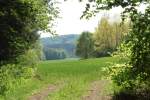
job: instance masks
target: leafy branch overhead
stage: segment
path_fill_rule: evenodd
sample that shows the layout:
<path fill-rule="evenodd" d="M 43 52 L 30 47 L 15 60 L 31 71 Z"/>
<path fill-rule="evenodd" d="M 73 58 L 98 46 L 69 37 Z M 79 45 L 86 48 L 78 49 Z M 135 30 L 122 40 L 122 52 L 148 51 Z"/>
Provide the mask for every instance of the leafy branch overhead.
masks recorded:
<path fill-rule="evenodd" d="M 28 50 L 37 40 L 39 36 L 38 36 L 37 32 L 43 30 L 47 31 L 52 28 L 50 27 L 53 22 L 53 20 L 57 17 L 58 13 L 57 9 L 55 9 L 55 1 L 43 0 L 0 0 L 0 34 L 1 32 L 0 39 L 0 61 L 8 61 L 8 62 L 15 59 L 20 55 L 24 54 L 26 50 Z"/>
<path fill-rule="evenodd" d="M 81 17 L 81 18 L 85 18 L 84 17 L 88 19 L 89 18 L 95 15 L 97 14 L 95 13 L 98 13 L 102 10 L 108 10 L 114 7 L 119 7 L 119 6 L 126 9 L 124 11 L 123 13 L 131 12 L 136 8 L 134 7 L 138 7 L 141 3 L 145 4 L 149 4 L 150 2 L 150 0 L 88 0 L 87 5 L 86 3 L 85 11 L 84 11 L 82 16 Z M 84 0 L 80 0 L 82 1 Z"/>
<path fill-rule="evenodd" d="M 10 89 L 11 88 L 11 84 L 17 83 L 17 80 L 26 79 L 34 76 L 35 74 L 35 69 L 36 64 L 40 57 L 40 47 L 37 43 L 39 36 L 38 31 L 46 31 L 51 33 L 55 18 L 59 17 L 58 16 L 58 9 L 55 5 L 57 2 L 53 0 L 0 0 L 0 96 L 2 95 L 6 95 L 7 93 Z"/>
<path fill-rule="evenodd" d="M 148 90 L 150 86 L 149 82 L 150 78 L 150 72 L 149 74 L 150 68 L 149 69 L 150 61 L 150 0 L 104 0 L 93 0 L 95 1 L 90 1 L 87 5 L 82 17 L 88 18 L 94 15 L 102 10 L 108 10 L 115 7 L 120 7 L 124 8 L 124 11 L 122 13 L 122 19 L 124 22 L 124 19 L 129 18 L 131 22 L 131 29 L 125 41 L 124 39 L 122 50 L 126 50 L 121 52 L 127 53 L 129 49 L 130 53 L 125 55 L 129 55 L 128 61 L 122 66 L 121 64 L 120 67 L 122 68 L 118 69 L 114 69 L 116 70 L 114 71 L 119 70 L 117 73 L 116 71 L 114 76 L 112 76 L 112 80 L 120 86 L 121 86 L 127 91 L 128 89 L 133 91 L 134 92 L 138 93 L 141 89 L 141 91 L 145 90 L 143 89 Z M 138 8 L 142 3 L 146 8 L 144 11 L 144 12 L 139 11 Z M 142 95 L 144 94 L 143 92 Z"/>

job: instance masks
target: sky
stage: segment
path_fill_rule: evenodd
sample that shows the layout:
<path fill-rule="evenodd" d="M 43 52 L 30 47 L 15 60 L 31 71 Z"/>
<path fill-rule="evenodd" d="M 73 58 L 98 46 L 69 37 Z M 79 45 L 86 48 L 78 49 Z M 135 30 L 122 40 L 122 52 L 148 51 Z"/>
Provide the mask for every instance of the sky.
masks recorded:
<path fill-rule="evenodd" d="M 82 14 L 85 9 L 86 2 L 85 4 L 85 2 L 79 3 L 78 0 L 67 0 L 65 3 L 64 0 L 59 0 L 60 4 L 58 6 L 60 10 L 60 16 L 61 18 L 57 20 L 57 23 L 55 28 L 56 32 L 56 34 L 60 35 L 73 34 L 80 34 L 84 31 L 87 31 L 94 32 L 95 28 L 97 27 L 98 23 L 102 17 L 103 16 L 107 14 L 105 13 L 109 14 L 110 19 L 113 20 L 119 20 L 120 18 L 120 14 L 123 9 L 121 7 L 115 8 L 111 9 L 113 10 L 107 11 L 102 11 L 99 13 L 94 17 L 93 17 L 88 20 L 84 19 L 80 19 L 80 18 Z M 42 37 L 46 37 L 50 35 L 46 33 L 45 33 L 40 36 Z"/>

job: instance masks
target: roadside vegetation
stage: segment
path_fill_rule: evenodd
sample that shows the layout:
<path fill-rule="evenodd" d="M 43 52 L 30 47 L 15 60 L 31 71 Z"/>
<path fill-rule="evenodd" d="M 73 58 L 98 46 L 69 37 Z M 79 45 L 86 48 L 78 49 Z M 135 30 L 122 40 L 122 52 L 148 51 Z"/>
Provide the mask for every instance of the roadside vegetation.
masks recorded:
<path fill-rule="evenodd" d="M 117 62 L 116 59 L 115 59 L 111 57 L 104 57 L 106 58 L 101 58 L 82 60 L 63 60 L 57 61 L 59 60 L 49 61 L 44 61 L 39 63 L 37 68 L 37 72 L 36 76 L 31 79 L 29 79 L 24 82 L 17 84 L 15 84 L 15 88 L 10 90 L 5 99 L 8 100 L 25 100 L 35 93 L 36 93 L 40 92 L 42 88 L 46 87 L 50 84 L 54 84 L 55 85 L 59 88 L 58 91 L 48 94 L 50 95 L 46 98 L 49 100 L 78 100 L 82 99 L 82 96 L 85 95 L 89 87 L 93 81 L 95 81 L 103 79 L 103 68 Z"/>
<path fill-rule="evenodd" d="M 50 0 L 0 0 L 0 49 L 0 99 L 5 100 L 19 100 L 28 99 L 34 95 L 37 99 L 41 98 L 41 94 L 39 93 L 43 88 L 48 87 L 50 83 L 52 87 L 43 92 L 44 99 L 61 100 L 80 100 L 87 91 L 92 83 L 96 84 L 95 86 L 98 87 L 107 81 L 103 80 L 104 77 L 110 80 L 110 85 L 105 87 L 112 100 L 149 100 L 150 98 L 150 24 L 150 0 L 114 0 L 110 1 L 98 0 L 91 0 L 87 3 L 86 8 L 81 18 L 90 18 L 101 10 L 108 10 L 114 7 L 120 7 L 124 8 L 121 17 L 122 21 L 118 22 L 110 22 L 108 18 L 106 17 L 101 18 L 97 27 L 93 33 L 89 32 L 82 32 L 76 44 L 76 49 L 72 48 L 70 53 L 74 56 L 78 56 L 79 59 L 73 60 L 64 60 L 42 61 L 43 55 L 42 47 L 39 42 L 39 32 L 48 32 L 53 34 L 53 28 L 55 19 L 59 16 L 58 7 L 55 7 L 56 1 Z M 56 58 L 58 59 L 62 59 L 66 58 L 66 51 L 59 49 L 53 49 L 49 47 L 44 53 L 46 54 L 46 59 Z M 146 6 L 144 12 L 139 11 L 138 8 L 143 4 Z M 50 93 L 46 93 L 55 88 L 53 87 L 60 88 Z M 95 93 L 93 97 L 98 91 L 97 87 L 94 91 L 89 93 Z M 76 55 L 72 54 L 76 51 Z M 112 88 L 109 91 L 108 87 Z M 101 81 L 99 85 L 97 84 Z"/>

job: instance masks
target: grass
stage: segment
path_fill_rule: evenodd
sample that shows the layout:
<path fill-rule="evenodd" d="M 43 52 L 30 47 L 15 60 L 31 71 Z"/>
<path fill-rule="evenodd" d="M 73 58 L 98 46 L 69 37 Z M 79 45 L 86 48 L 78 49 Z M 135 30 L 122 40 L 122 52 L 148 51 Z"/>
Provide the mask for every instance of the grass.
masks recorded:
<path fill-rule="evenodd" d="M 10 91 L 6 97 L 5 100 L 26 100 L 27 98 L 28 97 L 34 93 L 38 92 L 42 87 L 46 87 L 49 84 L 60 84 L 64 86 L 59 90 L 53 93 L 49 94 L 49 97 L 48 95 L 47 100 L 80 100 L 82 95 L 84 94 L 91 83 L 96 80 L 100 80 L 101 79 L 103 75 L 102 68 L 105 67 L 109 66 L 109 63 L 116 62 L 116 59 L 115 59 L 111 57 L 103 57 L 105 58 L 101 58 L 82 60 L 62 60 L 44 61 L 39 63 L 37 70 L 38 76 L 39 74 L 39 79 L 36 78 L 28 80 L 20 85 L 19 87 L 17 84 L 15 90 Z"/>

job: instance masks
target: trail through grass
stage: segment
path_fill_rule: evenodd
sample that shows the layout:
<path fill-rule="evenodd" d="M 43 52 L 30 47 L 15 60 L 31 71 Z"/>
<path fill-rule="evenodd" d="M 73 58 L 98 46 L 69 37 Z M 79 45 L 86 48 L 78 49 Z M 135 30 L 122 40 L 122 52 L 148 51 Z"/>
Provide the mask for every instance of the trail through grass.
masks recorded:
<path fill-rule="evenodd" d="M 102 77 L 104 73 L 102 72 L 102 68 L 105 67 L 109 66 L 110 63 L 116 62 L 116 59 L 110 57 L 107 57 L 103 58 L 94 59 L 80 60 L 62 60 L 46 61 L 40 62 L 37 69 L 38 74 L 37 77 L 27 81 L 28 82 L 19 86 L 16 86 L 16 89 L 12 92 L 8 93 L 8 94 L 6 97 L 7 100 L 25 100 L 30 96 L 41 91 L 42 88 L 47 86 L 49 84 L 57 84 L 62 85 L 64 86 L 57 91 L 50 93 L 46 99 L 47 100 L 81 100 L 82 97 L 86 92 L 92 82 L 97 80 L 101 80 Z"/>

